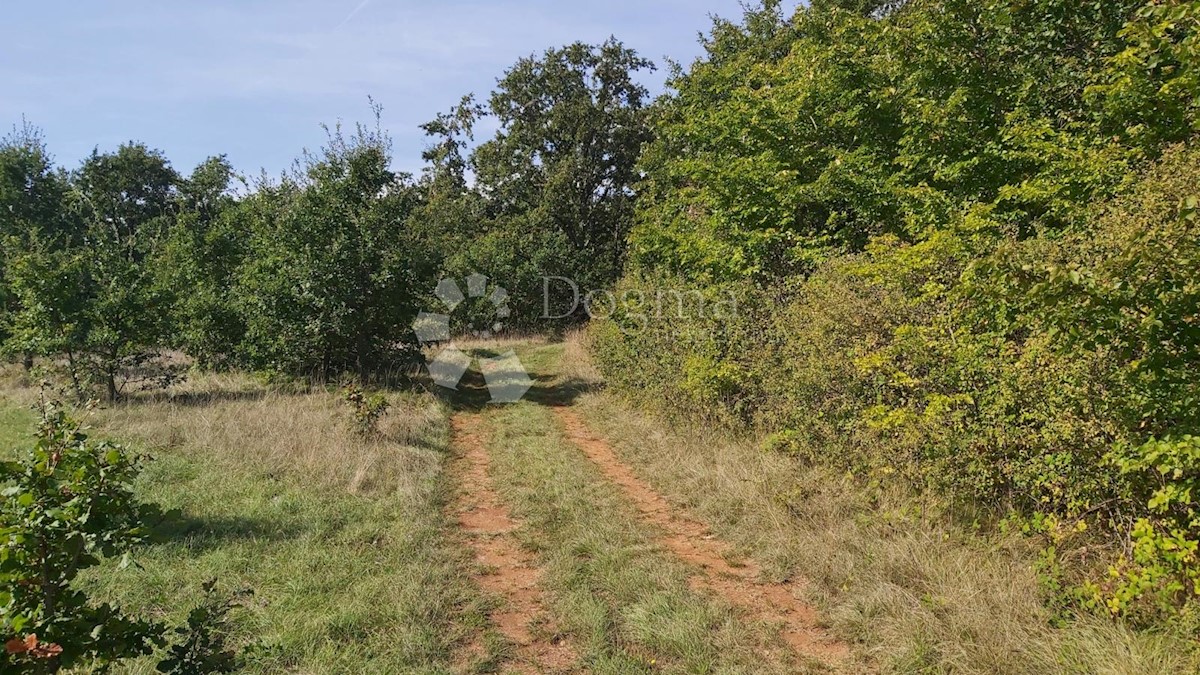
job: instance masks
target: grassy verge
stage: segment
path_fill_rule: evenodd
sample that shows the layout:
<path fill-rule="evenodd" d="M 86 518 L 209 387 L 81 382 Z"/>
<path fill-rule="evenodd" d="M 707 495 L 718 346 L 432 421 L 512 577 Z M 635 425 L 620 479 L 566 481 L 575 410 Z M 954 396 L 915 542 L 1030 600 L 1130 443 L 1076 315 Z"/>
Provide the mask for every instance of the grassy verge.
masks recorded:
<path fill-rule="evenodd" d="M 755 442 L 660 420 L 631 410 L 609 393 L 591 391 L 598 379 L 577 339 L 563 347 L 561 367 L 545 357 L 538 368 L 561 371 L 565 380 L 589 384 L 575 403 L 594 429 L 606 438 L 639 475 L 672 501 L 699 515 L 724 539 L 755 560 L 778 580 L 798 574 L 811 580 L 811 600 L 824 609 L 839 636 L 853 642 L 884 669 L 896 672 L 1026 673 L 1192 673 L 1197 666 L 1187 641 L 1176 636 L 1134 632 L 1111 622 L 1085 619 L 1059 628 L 1044 605 L 1036 572 L 1036 553 L 1017 537 L 985 536 L 924 513 L 918 500 L 904 493 L 871 489 L 817 467 L 805 467 L 788 457 L 763 452 Z"/>
<path fill-rule="evenodd" d="M 443 508 L 448 491 L 441 470 L 447 438 L 445 410 L 430 397 L 392 393 L 393 407 L 378 441 L 362 441 L 348 429 L 348 414 L 329 392 L 293 393 L 267 390 L 248 379 L 203 377 L 172 397 L 135 400 L 100 412 L 94 422 L 97 433 L 132 442 L 154 456 L 137 486 L 142 497 L 168 512 L 155 528 L 155 542 L 135 552 L 140 569 L 105 566 L 85 580 L 99 599 L 175 623 L 195 604 L 202 582 L 215 578 L 226 592 L 249 587 L 254 593 L 236 620 L 239 641 L 258 640 L 267 648 L 252 660 L 248 672 L 363 673 L 436 673 L 471 669 L 458 655 L 468 640 L 488 633 L 482 602 L 466 574 L 467 561 L 447 530 Z M 153 673 L 151 660 L 124 665 L 124 672 Z M 25 419 L 6 411 L 0 418 L 9 429 Z"/>
<path fill-rule="evenodd" d="M 494 430 L 492 446 L 494 480 L 515 513 L 527 526 L 520 533 L 524 546 L 535 553 L 545 570 L 544 581 L 561 629 L 573 635 L 582 661 L 590 673 L 660 672 L 786 673 L 810 671 L 815 665 L 798 663 L 779 640 L 775 627 L 745 623 L 729 605 L 688 588 L 689 571 L 666 551 L 661 549 L 615 486 L 605 481 L 584 455 L 563 438 L 558 422 L 545 405 L 562 391 L 535 390 L 524 403 L 493 410 L 487 417 Z M 553 346 L 522 354 L 528 365 L 554 351 Z"/>

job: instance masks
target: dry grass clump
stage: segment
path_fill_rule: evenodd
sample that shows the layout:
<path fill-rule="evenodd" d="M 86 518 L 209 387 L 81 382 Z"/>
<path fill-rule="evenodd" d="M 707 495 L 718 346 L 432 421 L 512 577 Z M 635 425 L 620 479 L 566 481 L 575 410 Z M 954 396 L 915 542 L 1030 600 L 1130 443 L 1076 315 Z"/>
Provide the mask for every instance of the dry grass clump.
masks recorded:
<path fill-rule="evenodd" d="M 464 351 L 481 351 L 502 352 L 535 346 L 542 346 L 549 343 L 549 338 L 542 335 L 530 335 L 515 333 L 503 333 L 505 334 L 487 338 L 479 338 L 468 336 L 456 337 L 452 342 L 454 346 Z M 433 354 L 440 351 L 441 347 L 435 347 L 430 350 Z"/>
<path fill-rule="evenodd" d="M 563 348 L 559 370 L 560 376 L 567 380 L 592 385 L 597 385 L 603 382 L 603 377 L 590 356 L 591 347 L 589 333 L 584 329 L 575 329 L 563 336 Z"/>

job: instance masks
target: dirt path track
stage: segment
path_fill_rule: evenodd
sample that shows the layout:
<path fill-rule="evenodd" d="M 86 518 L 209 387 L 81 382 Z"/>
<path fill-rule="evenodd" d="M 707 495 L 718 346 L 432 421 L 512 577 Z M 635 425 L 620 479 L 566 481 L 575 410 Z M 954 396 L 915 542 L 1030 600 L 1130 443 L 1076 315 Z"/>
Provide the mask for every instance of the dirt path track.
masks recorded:
<path fill-rule="evenodd" d="M 452 442 L 456 452 L 453 470 L 459 481 L 459 494 L 452 510 L 475 553 L 480 569 L 475 581 L 484 589 L 502 598 L 504 605 L 490 616 L 500 633 L 515 645 L 515 651 L 504 672 L 549 673 L 569 671 L 576 658 L 569 644 L 545 637 L 552 632 L 538 624 L 548 620 L 539 583 L 541 574 L 530 556 L 520 548 L 512 533 L 517 526 L 493 487 L 489 474 L 490 459 L 487 450 L 486 430 L 481 415 L 461 413 L 454 416 L 452 423 Z"/>
<path fill-rule="evenodd" d="M 728 561 L 733 553 L 728 545 L 714 538 L 706 526 L 679 513 L 666 499 L 635 475 L 604 440 L 594 435 L 575 411 L 564 406 L 553 409 L 565 427 L 567 435 L 636 505 L 645 520 L 666 533 L 661 543 L 694 568 L 692 586 L 714 592 L 756 619 L 783 625 L 783 636 L 787 643 L 801 655 L 833 665 L 849 656 L 848 646 L 836 641 L 817 625 L 815 611 L 796 597 L 800 589 L 796 583 L 781 584 L 761 583 L 761 567 L 749 561 L 735 565 Z"/>

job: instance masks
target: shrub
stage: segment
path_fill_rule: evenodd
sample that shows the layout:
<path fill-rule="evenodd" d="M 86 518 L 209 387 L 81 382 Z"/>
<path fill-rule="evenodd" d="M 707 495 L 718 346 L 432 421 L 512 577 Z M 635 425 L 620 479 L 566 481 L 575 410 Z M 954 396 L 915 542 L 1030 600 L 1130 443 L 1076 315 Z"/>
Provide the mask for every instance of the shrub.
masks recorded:
<path fill-rule="evenodd" d="M 132 616 L 106 603 L 97 604 L 73 584 L 81 571 L 119 556 L 122 569 L 130 563 L 130 549 L 146 537 L 145 520 L 148 508 L 137 500 L 131 486 L 141 468 L 141 458 L 118 444 L 92 441 L 56 402 L 43 402 L 36 443 L 31 453 L 17 461 L 0 464 L 4 500 L 0 510 L 0 638 L 4 643 L 0 669 L 44 674 L 81 666 L 101 670 L 120 660 L 145 655 L 171 644 L 169 653 L 158 663 L 159 672 L 179 674 L 231 672 L 239 654 L 226 645 L 226 618 L 237 602 L 217 596 L 214 581 L 204 585 L 204 600 L 191 613 L 186 624 L 172 630 L 156 622 Z"/>
<path fill-rule="evenodd" d="M 129 486 L 139 470 L 139 458 L 118 445 L 91 441 L 57 404 L 45 404 L 34 451 L 21 461 L 3 464 L 4 501 L 0 511 L 0 620 L 7 646 L 3 662 L 33 672 L 49 672 L 79 664 L 103 665 L 127 657 L 149 653 L 160 640 L 156 625 L 126 615 L 108 604 L 94 605 L 85 593 L 71 585 L 81 570 L 99 564 L 103 557 L 127 556 L 130 547 L 143 539 L 141 507 Z"/>
<path fill-rule="evenodd" d="M 349 137 L 338 127 L 331 129 L 327 146 L 316 156 L 307 156 L 298 173 L 277 185 L 264 184 L 245 206 L 251 230 L 231 291 L 236 312 L 246 324 L 241 359 L 258 368 L 329 381 L 352 372 L 363 382 L 409 364 L 418 357 L 411 323 L 416 317 L 417 296 L 425 287 L 415 279 L 422 254 L 406 228 L 406 219 L 416 204 L 416 193 L 407 177 L 390 171 L 390 141 L 382 129 L 359 126 Z"/>
<path fill-rule="evenodd" d="M 652 405 L 772 435 L 767 445 L 860 474 L 893 474 L 946 501 L 988 505 L 998 511 L 1056 523 L 1112 553 L 1095 569 L 1064 569 L 1074 579 L 1091 576 L 1078 595 L 1084 605 L 1139 620 L 1156 620 L 1195 603 L 1199 569 L 1194 508 L 1197 462 L 1193 438 L 1200 422 L 1200 387 L 1193 374 L 1200 355 L 1200 237 L 1196 237 L 1200 151 L 1177 147 L 1119 198 L 1096 208 L 1096 220 L 1084 231 L 1023 239 L 1013 236 L 988 206 L 975 208 L 917 244 L 879 237 L 862 254 L 833 257 L 809 276 L 745 287 L 744 311 L 725 321 L 685 315 L 634 332 L 629 316 L 616 316 L 593 327 L 599 365 L 616 388 Z M 662 280 L 645 271 L 623 283 L 647 291 Z M 1055 534 L 1051 541 L 1061 552 L 1073 544 Z"/>
<path fill-rule="evenodd" d="M 216 591 L 216 580 L 210 580 L 203 585 L 203 596 L 199 605 L 190 612 L 186 624 L 173 630 L 176 641 L 157 668 L 159 672 L 175 675 L 200 675 L 235 672 L 239 664 L 239 654 L 228 645 L 228 614 L 239 605 L 238 599 L 223 596 Z"/>
<path fill-rule="evenodd" d="M 390 401 L 381 393 L 368 394 L 360 386 L 353 384 L 347 384 L 342 389 L 342 398 L 351 407 L 353 428 L 360 435 L 364 437 L 376 437 L 380 434 L 379 423 L 390 407 Z"/>

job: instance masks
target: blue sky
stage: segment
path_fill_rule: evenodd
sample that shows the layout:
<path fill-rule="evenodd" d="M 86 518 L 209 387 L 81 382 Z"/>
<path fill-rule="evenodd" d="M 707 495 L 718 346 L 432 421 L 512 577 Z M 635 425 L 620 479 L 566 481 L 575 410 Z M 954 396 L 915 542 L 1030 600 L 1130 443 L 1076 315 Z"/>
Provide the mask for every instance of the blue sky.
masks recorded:
<path fill-rule="evenodd" d="M 612 34 L 662 66 L 665 57 L 688 63 L 701 52 L 696 35 L 710 26 L 709 14 L 740 18 L 739 0 L 606 0 L 590 2 L 542 0 L 421 2 L 414 0 L 221 0 L 195 3 L 134 1 L 76 2 L 42 0 L 6 6 L 0 30 L 0 127 L 6 130 L 24 117 L 43 129 L 58 163 L 72 168 L 96 146 L 105 151 L 133 138 L 164 150 L 176 168 L 186 172 L 208 155 L 225 153 L 238 170 L 255 175 L 261 167 L 274 174 L 287 167 L 303 148 L 316 148 L 324 138 L 320 123 L 369 121 L 368 94 L 384 107 L 384 124 L 394 137 L 396 168 L 416 172 L 426 140 L 418 127 L 470 91 L 485 96 L 503 71 L 519 57 L 577 40 L 600 42 Z M 653 91 L 661 91 L 665 68 L 643 79 Z"/>

